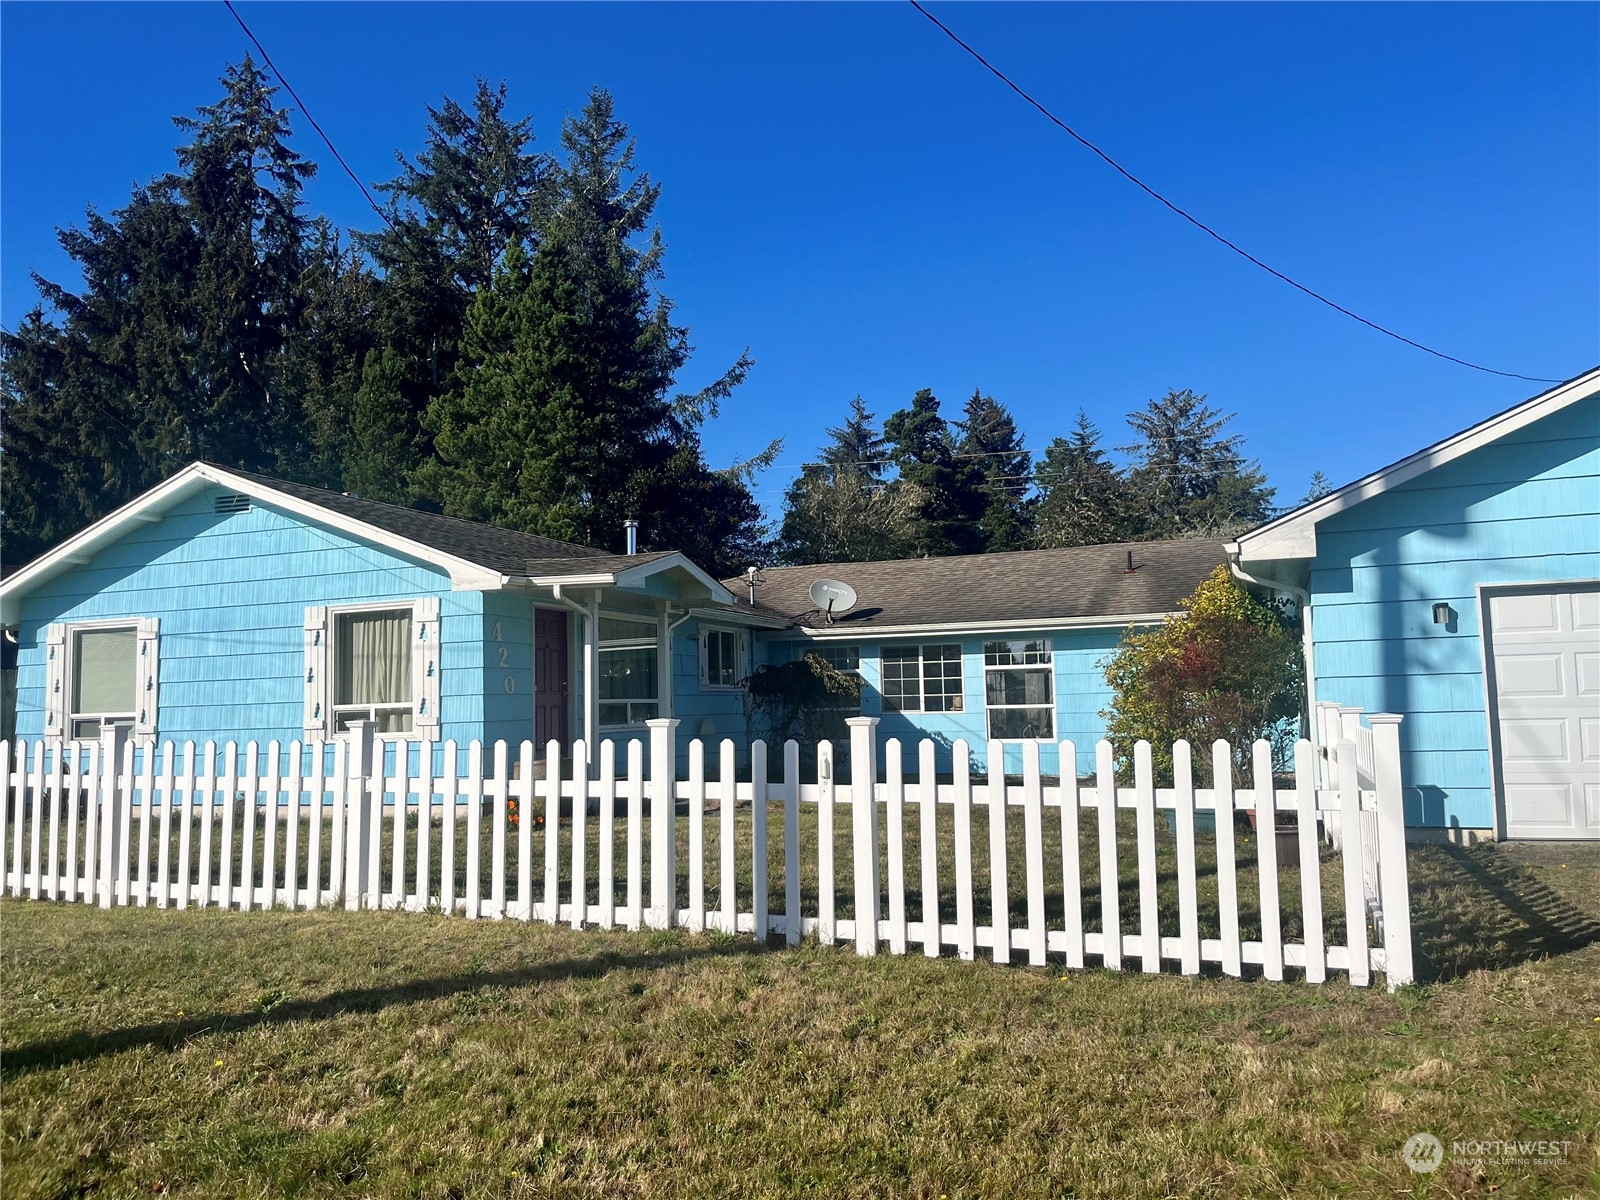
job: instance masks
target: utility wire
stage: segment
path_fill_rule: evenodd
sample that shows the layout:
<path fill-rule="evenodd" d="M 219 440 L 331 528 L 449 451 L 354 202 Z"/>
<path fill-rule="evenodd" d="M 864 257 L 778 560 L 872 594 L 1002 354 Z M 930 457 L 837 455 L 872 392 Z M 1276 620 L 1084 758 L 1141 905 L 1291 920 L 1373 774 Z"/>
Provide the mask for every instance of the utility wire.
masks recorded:
<path fill-rule="evenodd" d="M 1471 369 L 1498 376 L 1532 382 L 1561 383 L 1565 380 L 1530 376 L 1483 366 L 1434 349 L 1374 322 L 1340 305 L 1260 260 L 1165 197 L 1125 168 L 1108 154 L 1057 117 L 1045 106 L 985 58 L 916 0 L 908 0 L 911 5 L 992 74 L 1051 122 L 1155 200 L 1249 262 L 1310 297 L 1371 329 L 1428 354 Z"/>
<path fill-rule="evenodd" d="M 392 226 L 390 219 L 373 198 L 366 186 L 351 168 L 290 83 L 273 61 L 263 45 L 236 10 L 231 0 L 222 0 L 227 9 L 256 48 L 269 68 L 288 92 L 339 164 L 359 189 L 373 211 L 388 225 Z"/>

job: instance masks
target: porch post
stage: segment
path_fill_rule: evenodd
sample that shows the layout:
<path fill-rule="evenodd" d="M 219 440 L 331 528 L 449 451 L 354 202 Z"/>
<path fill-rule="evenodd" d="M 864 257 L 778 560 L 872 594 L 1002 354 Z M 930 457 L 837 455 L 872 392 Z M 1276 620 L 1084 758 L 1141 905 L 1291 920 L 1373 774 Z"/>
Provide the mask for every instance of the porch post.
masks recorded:
<path fill-rule="evenodd" d="M 593 748 L 596 744 L 598 726 L 599 628 L 599 590 L 592 593 L 585 613 L 583 651 L 583 691 L 584 695 L 583 730 L 583 739 L 593 758 Z"/>
<path fill-rule="evenodd" d="M 673 718 L 673 656 L 671 643 L 672 631 L 670 616 L 670 603 L 662 600 L 658 616 L 657 651 L 657 671 L 658 715 L 662 718 Z"/>

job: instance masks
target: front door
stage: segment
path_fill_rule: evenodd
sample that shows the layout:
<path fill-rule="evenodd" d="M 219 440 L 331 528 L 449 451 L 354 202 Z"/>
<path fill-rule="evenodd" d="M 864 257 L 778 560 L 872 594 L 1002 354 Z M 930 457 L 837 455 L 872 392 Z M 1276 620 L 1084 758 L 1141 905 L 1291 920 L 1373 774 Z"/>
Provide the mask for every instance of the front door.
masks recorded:
<path fill-rule="evenodd" d="M 538 751 L 541 755 L 547 742 L 553 739 L 565 746 L 568 741 L 569 682 L 569 645 L 567 613 L 560 610 L 534 608 L 534 656 L 535 738 Z"/>

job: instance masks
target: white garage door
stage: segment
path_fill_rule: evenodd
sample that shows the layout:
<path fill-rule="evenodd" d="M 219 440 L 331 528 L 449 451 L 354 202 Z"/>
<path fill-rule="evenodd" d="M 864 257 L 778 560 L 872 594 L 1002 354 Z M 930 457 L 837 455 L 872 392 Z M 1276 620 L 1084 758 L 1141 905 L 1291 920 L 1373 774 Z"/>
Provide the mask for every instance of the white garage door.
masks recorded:
<path fill-rule="evenodd" d="M 1492 593 L 1489 598 L 1494 704 L 1490 719 L 1497 723 L 1500 779 L 1508 838 L 1600 839 L 1600 585 L 1570 585 L 1552 591 Z"/>

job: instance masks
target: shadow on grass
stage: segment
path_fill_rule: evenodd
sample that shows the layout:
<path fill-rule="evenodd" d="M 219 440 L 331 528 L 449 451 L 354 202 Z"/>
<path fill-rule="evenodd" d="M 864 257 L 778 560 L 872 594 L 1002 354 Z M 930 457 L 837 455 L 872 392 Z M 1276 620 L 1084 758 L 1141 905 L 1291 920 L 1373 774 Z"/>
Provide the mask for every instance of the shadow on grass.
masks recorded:
<path fill-rule="evenodd" d="M 1501 969 L 1581 949 L 1600 940 L 1600 916 L 1579 909 L 1495 847 L 1488 844 L 1468 849 L 1449 845 L 1431 845 L 1411 850 L 1413 919 L 1418 979 L 1429 983 L 1453 979 L 1478 969 Z"/>
<path fill-rule="evenodd" d="M 768 952 L 766 947 L 744 939 L 717 940 L 641 954 L 606 953 L 561 959 L 516 970 L 478 972 L 411 980 L 378 987 L 341 990 L 316 999 L 284 1001 L 244 1011 L 218 1012 L 178 1020 L 133 1026 L 97 1033 L 81 1031 L 62 1038 L 25 1044 L 5 1052 L 0 1061 L 0 1078 L 13 1078 L 31 1071 L 79 1063 L 145 1046 L 166 1050 L 178 1050 L 191 1039 L 206 1034 L 243 1032 L 252 1028 L 373 1013 L 392 1006 L 410 1004 L 500 988 L 521 987 L 559 981 L 596 978 L 614 971 L 652 971 L 701 959 L 747 957 Z"/>

